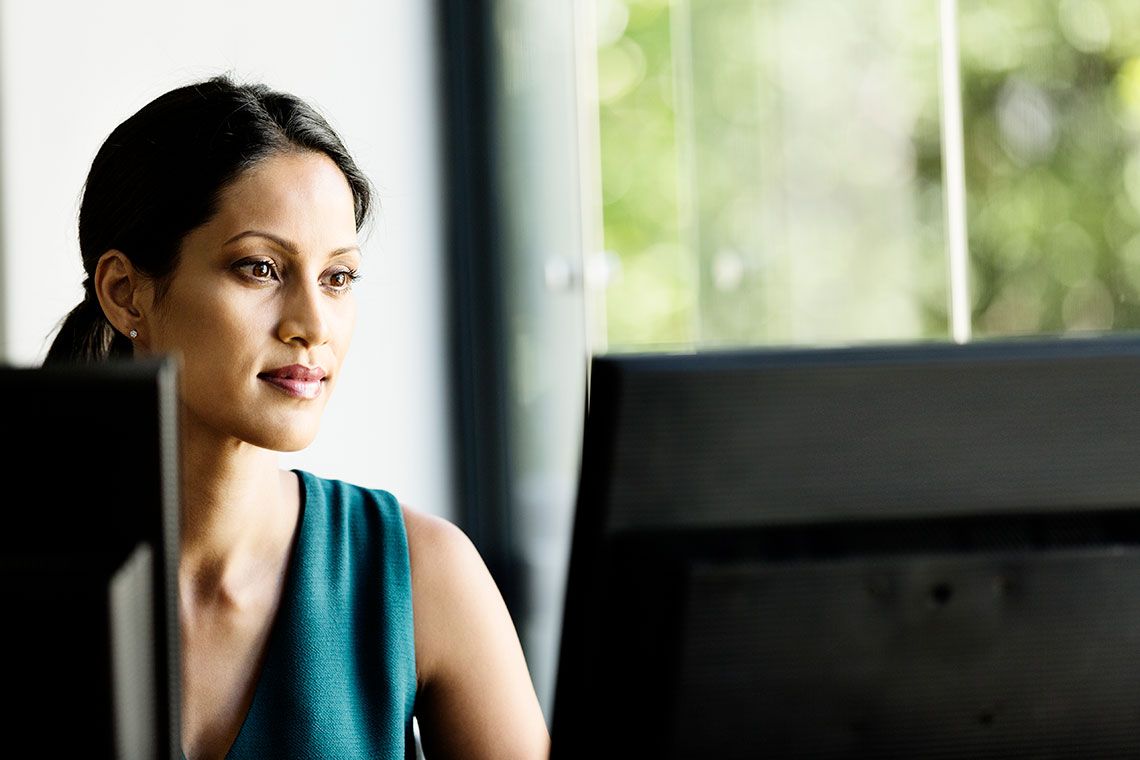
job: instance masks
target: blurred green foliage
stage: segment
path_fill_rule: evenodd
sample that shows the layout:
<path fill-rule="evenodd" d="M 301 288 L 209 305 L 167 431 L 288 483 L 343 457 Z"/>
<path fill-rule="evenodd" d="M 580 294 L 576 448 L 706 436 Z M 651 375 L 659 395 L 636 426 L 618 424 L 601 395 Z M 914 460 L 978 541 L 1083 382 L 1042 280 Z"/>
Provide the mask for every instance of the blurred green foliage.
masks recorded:
<path fill-rule="evenodd" d="M 947 336 L 947 289 L 939 110 L 937 2 L 890 0 L 853 4 L 839 0 L 598 0 L 598 61 L 605 247 L 621 261 L 620 274 L 606 293 L 608 339 L 612 349 L 743 343 L 810 342 Z M 1140 3 L 1131 0 L 960 0 L 959 13 L 973 325 L 981 335 L 1137 328 L 1140 318 Z"/>
<path fill-rule="evenodd" d="M 1140 82 L 1136 81 L 1140 52 L 1140 5 L 1133 0 L 1073 0 L 993 3 L 982 0 L 960 0 L 960 17 L 970 242 L 975 330 L 981 334 L 1056 333 L 1083 330 L 1135 329 L 1140 323 L 1140 250 L 1140 186 L 1128 177 L 1138 158 Z"/>
<path fill-rule="evenodd" d="M 599 103 L 602 135 L 601 160 L 605 247 L 620 260 L 620 272 L 607 291 L 607 327 L 612 345 L 683 344 L 691 342 L 695 300 L 688 252 L 682 248 L 676 176 L 678 148 L 675 119 L 669 0 L 646 0 L 629 4 L 603 1 L 599 5 Z"/>

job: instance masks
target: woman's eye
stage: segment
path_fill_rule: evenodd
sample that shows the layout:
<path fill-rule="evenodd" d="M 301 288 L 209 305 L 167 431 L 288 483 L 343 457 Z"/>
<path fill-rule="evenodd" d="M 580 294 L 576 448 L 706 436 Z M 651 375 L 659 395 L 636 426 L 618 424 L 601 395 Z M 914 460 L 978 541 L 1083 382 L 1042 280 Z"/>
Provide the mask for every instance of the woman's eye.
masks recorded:
<path fill-rule="evenodd" d="M 264 260 L 255 260 L 240 262 L 235 268 L 244 271 L 251 279 L 262 281 L 272 281 L 278 279 L 275 265 L 272 261 Z"/>
<path fill-rule="evenodd" d="M 353 282 L 357 280 L 360 276 L 353 270 L 338 270 L 329 274 L 328 279 L 328 286 L 336 290 L 347 290 L 351 288 Z"/>

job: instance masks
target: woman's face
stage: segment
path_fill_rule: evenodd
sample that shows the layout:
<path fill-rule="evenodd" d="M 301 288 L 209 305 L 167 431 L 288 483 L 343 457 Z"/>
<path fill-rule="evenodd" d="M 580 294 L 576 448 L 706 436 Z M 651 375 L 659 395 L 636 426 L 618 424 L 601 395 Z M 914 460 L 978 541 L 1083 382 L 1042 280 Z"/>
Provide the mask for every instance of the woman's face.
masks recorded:
<path fill-rule="evenodd" d="M 222 194 L 219 212 L 211 221 L 187 234 L 167 293 L 147 321 L 146 351 L 180 356 L 180 391 L 185 425 L 203 427 L 219 435 L 282 452 L 306 447 L 317 434 L 320 417 L 335 384 L 354 329 L 356 306 L 351 287 L 360 263 L 352 193 L 343 174 L 328 156 L 311 151 L 274 155 L 244 173 Z"/>

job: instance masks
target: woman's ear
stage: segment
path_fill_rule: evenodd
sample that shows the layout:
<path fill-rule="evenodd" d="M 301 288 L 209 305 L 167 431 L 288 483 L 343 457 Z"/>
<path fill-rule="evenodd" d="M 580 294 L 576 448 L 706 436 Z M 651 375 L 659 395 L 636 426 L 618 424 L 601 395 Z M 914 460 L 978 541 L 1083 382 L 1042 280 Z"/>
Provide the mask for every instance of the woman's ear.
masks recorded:
<path fill-rule="evenodd" d="M 148 335 L 146 328 L 146 316 L 151 303 L 152 289 L 150 279 L 140 273 L 122 251 L 111 249 L 103 254 L 97 264 L 94 276 L 94 288 L 100 304 L 111 325 L 119 332 L 131 338 L 137 344 Z M 131 335 L 133 329 L 136 335 Z"/>

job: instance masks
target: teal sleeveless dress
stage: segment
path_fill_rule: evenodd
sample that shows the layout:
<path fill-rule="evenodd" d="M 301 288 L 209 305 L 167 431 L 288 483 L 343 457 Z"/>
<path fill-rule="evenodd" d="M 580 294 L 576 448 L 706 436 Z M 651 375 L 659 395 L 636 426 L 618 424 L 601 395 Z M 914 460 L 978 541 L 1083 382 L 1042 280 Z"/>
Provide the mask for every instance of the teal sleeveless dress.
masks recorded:
<path fill-rule="evenodd" d="M 400 505 L 390 493 L 321 478 L 296 469 L 302 487 L 301 512 L 279 609 L 272 626 L 252 703 L 226 760 L 282 760 L 323 758 L 405 760 L 415 757 L 412 722 L 416 683 L 410 568 L 406 534 Z"/>

